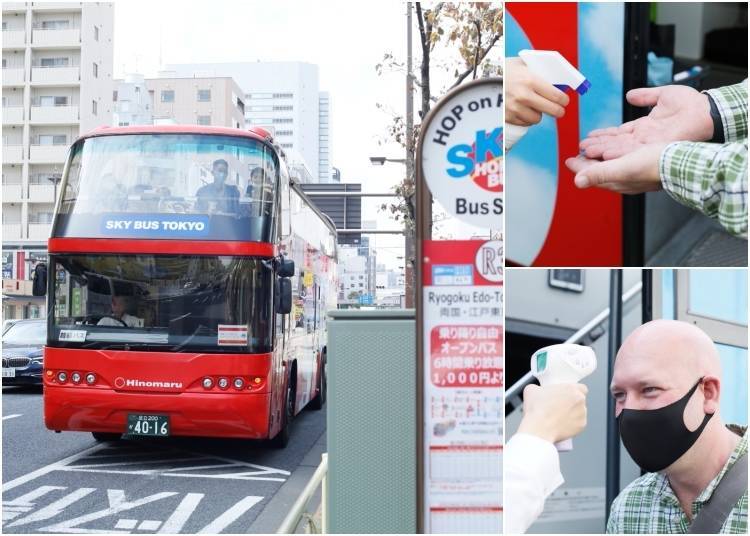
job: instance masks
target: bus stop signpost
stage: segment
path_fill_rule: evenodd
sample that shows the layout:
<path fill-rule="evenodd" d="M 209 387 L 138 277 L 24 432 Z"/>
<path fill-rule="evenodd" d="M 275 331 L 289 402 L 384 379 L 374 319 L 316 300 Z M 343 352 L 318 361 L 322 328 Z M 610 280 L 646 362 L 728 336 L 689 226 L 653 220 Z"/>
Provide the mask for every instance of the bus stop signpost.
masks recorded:
<path fill-rule="evenodd" d="M 502 227 L 502 78 L 475 80 L 452 91 L 439 101 L 424 121 L 417 150 L 417 285 L 417 405 L 418 533 L 500 533 L 502 526 L 502 370 L 503 242 L 492 235 Z M 477 228 L 473 234 L 487 239 L 455 240 L 432 240 L 428 189 L 452 216 Z"/>

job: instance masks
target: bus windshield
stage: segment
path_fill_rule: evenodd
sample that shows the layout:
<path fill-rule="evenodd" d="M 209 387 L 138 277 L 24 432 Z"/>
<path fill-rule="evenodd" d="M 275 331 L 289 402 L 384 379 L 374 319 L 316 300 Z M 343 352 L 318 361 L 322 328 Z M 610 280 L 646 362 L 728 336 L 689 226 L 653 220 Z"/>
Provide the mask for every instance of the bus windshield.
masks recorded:
<path fill-rule="evenodd" d="M 55 278 L 50 304 L 49 346 L 106 349 L 139 349 L 153 351 L 187 352 L 261 353 L 270 351 L 273 326 L 273 273 L 269 261 L 256 258 L 221 256 L 153 255 L 51 255 L 51 272 Z"/>
<path fill-rule="evenodd" d="M 129 134 L 87 138 L 74 144 L 63 182 L 61 200 L 52 233 L 52 237 L 137 238 L 274 241 L 278 171 L 277 158 L 272 148 L 261 142 L 249 138 L 201 134 Z"/>

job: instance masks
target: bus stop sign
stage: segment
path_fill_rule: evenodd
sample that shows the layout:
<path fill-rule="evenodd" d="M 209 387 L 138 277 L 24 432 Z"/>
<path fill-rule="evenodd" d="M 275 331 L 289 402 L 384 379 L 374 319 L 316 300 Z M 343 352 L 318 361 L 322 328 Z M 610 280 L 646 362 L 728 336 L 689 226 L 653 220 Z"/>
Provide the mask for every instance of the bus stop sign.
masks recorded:
<path fill-rule="evenodd" d="M 486 229 L 501 230 L 503 207 L 503 184 L 502 161 L 503 154 L 502 117 L 502 78 L 485 78 L 460 86 L 443 98 L 428 115 L 420 135 L 418 159 L 422 175 L 435 199 L 451 214 L 463 222 Z"/>

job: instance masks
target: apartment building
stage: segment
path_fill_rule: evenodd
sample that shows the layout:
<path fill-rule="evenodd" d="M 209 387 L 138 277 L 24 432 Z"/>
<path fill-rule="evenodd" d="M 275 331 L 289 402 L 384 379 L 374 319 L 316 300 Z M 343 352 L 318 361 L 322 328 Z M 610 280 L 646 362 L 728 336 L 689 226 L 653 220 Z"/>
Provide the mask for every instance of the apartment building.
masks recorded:
<path fill-rule="evenodd" d="M 245 107 L 242 88 L 230 77 L 210 77 L 182 78 L 170 76 L 144 80 L 149 94 L 154 122 L 161 123 L 190 124 L 245 128 Z"/>
<path fill-rule="evenodd" d="M 291 164 L 297 164 L 311 173 L 314 182 L 332 182 L 330 158 L 330 132 L 329 119 L 331 98 L 327 93 L 319 91 L 319 70 L 317 65 L 301 62 L 263 62 L 259 61 L 203 64 L 171 64 L 166 68 L 180 77 L 229 76 L 236 80 L 244 92 L 246 125 L 251 126 L 273 127 L 275 140 L 286 153 Z"/>
<path fill-rule="evenodd" d="M 114 105 L 112 126 L 147 125 L 153 125 L 152 100 L 145 82 L 144 76 L 139 74 L 127 74 L 123 80 L 115 80 L 115 87 L 113 97 Z"/>
<path fill-rule="evenodd" d="M 3 260 L 3 279 L 28 280 L 30 268 L 36 258 L 44 255 L 60 178 L 69 146 L 80 134 L 102 125 L 110 125 L 112 120 L 112 80 L 114 4 L 98 2 L 3 2 L 2 7 L 2 188 Z"/>

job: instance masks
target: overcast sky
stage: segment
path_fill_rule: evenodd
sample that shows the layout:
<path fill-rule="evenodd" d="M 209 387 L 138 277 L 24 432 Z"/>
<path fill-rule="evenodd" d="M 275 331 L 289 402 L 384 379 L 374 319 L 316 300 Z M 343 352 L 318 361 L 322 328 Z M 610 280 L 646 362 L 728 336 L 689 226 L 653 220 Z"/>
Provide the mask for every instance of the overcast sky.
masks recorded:
<path fill-rule="evenodd" d="M 405 109 L 405 79 L 403 73 L 389 73 L 378 77 L 374 67 L 388 50 L 403 59 L 406 55 L 406 3 L 395 1 L 349 2 L 333 1 L 317 2 L 288 0 L 268 2 L 229 0 L 198 1 L 152 0 L 117 0 L 115 4 L 114 70 L 116 79 L 131 71 L 154 77 L 162 65 L 174 63 L 261 61 L 300 61 L 318 64 L 321 91 L 329 91 L 331 96 L 331 163 L 341 170 L 344 182 L 362 182 L 364 191 L 377 192 L 389 191 L 404 175 L 402 164 L 388 164 L 373 168 L 368 159 L 373 154 L 403 159 L 403 150 L 395 144 L 379 146 L 378 141 L 385 139 L 389 116 L 375 107 L 378 102 L 399 113 Z M 395 257 L 401 255 L 402 239 L 380 235 L 377 239 L 378 256 L 392 266 L 399 265 Z M 385 221 L 376 208 L 383 200 L 371 199 L 363 201 L 364 219 L 378 219 L 378 228 L 400 228 L 399 224 Z"/>

